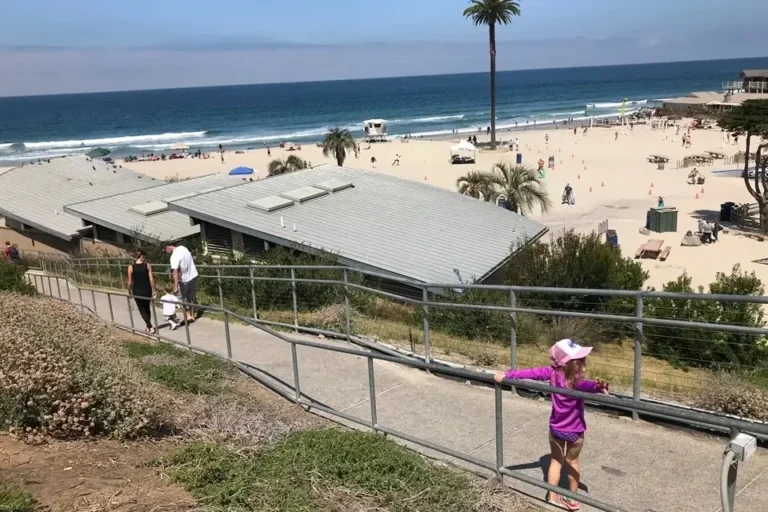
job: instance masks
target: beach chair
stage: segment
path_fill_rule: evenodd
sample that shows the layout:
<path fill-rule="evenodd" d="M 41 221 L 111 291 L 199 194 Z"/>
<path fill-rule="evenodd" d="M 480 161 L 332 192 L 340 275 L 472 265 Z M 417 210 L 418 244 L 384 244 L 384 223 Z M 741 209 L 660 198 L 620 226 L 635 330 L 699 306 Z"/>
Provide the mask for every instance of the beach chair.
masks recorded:
<path fill-rule="evenodd" d="M 671 246 L 667 246 L 659 255 L 659 260 L 662 261 L 666 261 L 671 251 Z"/>

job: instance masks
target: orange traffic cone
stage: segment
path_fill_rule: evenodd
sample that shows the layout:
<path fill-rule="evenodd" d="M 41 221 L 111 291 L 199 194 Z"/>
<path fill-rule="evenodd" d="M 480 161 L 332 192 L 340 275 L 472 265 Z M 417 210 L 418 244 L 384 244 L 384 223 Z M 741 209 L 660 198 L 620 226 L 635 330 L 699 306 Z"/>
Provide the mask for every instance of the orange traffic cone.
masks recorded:
<path fill-rule="evenodd" d="M 697 193 L 695 197 L 695 199 L 698 199 L 699 198 L 699 194 Z"/>
<path fill-rule="evenodd" d="M 590 185 L 589 192 L 592 192 L 592 188 Z"/>
<path fill-rule="evenodd" d="M 577 177 L 577 179 L 581 180 L 580 179 L 580 173 Z"/>
<path fill-rule="evenodd" d="M 424 180 L 427 181 L 427 176 L 424 176 Z"/>
<path fill-rule="evenodd" d="M 704 187 L 702 187 L 701 192 L 702 195 L 704 192 Z"/>
<path fill-rule="evenodd" d="M 654 187 L 654 183 L 652 182 L 650 186 L 652 189 Z"/>
<path fill-rule="evenodd" d="M 601 182 L 601 187 L 605 187 L 604 182 Z"/>
<path fill-rule="evenodd" d="M 648 195 L 651 196 L 652 194 L 652 192 L 649 188 Z"/>

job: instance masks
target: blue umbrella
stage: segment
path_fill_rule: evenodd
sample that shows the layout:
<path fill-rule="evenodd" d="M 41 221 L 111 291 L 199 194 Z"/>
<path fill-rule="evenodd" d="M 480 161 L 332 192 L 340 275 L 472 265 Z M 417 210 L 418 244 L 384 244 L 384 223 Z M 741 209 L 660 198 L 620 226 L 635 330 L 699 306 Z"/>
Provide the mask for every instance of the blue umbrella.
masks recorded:
<path fill-rule="evenodd" d="M 243 166 L 232 169 L 229 173 L 229 175 L 250 175 L 254 173 L 254 171 L 252 168 L 244 167 Z"/>

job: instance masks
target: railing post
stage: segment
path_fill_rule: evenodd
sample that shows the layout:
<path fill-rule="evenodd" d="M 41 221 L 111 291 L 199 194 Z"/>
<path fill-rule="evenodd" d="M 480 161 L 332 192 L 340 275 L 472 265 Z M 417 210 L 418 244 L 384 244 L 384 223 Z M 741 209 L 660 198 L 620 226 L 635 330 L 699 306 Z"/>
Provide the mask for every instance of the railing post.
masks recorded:
<path fill-rule="evenodd" d="M 426 285 L 423 289 L 423 300 L 422 304 L 423 312 L 423 332 L 425 352 L 425 361 L 429 364 L 431 361 L 431 350 L 429 340 L 429 322 L 428 315 L 429 315 L 427 303 L 428 301 L 428 293 Z"/>
<path fill-rule="evenodd" d="M 96 265 L 98 280 L 100 289 L 101 288 L 103 288 L 102 277 L 100 267 L 100 260 L 97 259 L 96 261 Z"/>
<path fill-rule="evenodd" d="M 295 398 L 297 404 L 300 400 L 301 395 L 300 390 L 299 373 L 298 364 L 297 349 L 295 343 L 291 343 L 291 348 L 293 371 L 294 378 Z"/>
<path fill-rule="evenodd" d="M 229 315 L 227 311 L 224 311 L 224 316 L 225 338 L 227 346 L 227 351 L 228 359 L 231 360 L 233 359 L 232 353 L 231 338 L 229 320 Z"/>
<path fill-rule="evenodd" d="M 222 285 L 221 272 L 220 267 L 217 267 L 216 272 L 217 274 L 218 288 L 220 303 L 220 308 L 224 310 Z"/>
<path fill-rule="evenodd" d="M 517 365 L 517 315 L 516 311 L 512 311 L 510 315 L 511 321 L 510 346 L 510 368 L 515 369 Z M 516 295 L 514 291 L 510 289 L 510 307 L 515 309 L 517 305 L 516 300 Z"/>
<path fill-rule="evenodd" d="M 110 319 L 113 324 L 115 321 L 114 313 L 112 303 L 111 297 L 111 293 L 107 292 L 108 305 L 109 309 Z"/>
<path fill-rule="evenodd" d="M 346 268 L 343 271 L 344 290 L 345 296 L 345 310 L 346 330 L 347 340 L 349 341 L 352 333 L 351 328 L 351 306 L 349 285 L 348 276 L 348 272 Z"/>
<path fill-rule="evenodd" d="M 126 296 L 127 308 L 131 329 L 132 331 L 135 330 L 135 323 L 133 315 L 133 313 L 131 305 L 131 300 L 130 296 Z"/>
<path fill-rule="evenodd" d="M 79 300 L 81 307 L 81 311 L 84 312 L 85 310 L 84 304 L 83 302 L 82 291 L 80 287 L 78 285 L 78 290 Z"/>
<path fill-rule="evenodd" d="M 371 423 L 376 431 L 378 423 L 377 416 L 376 393 L 375 389 L 375 385 L 374 362 L 372 357 L 368 357 L 368 372 L 369 388 L 369 392 L 371 411 Z"/>
<path fill-rule="evenodd" d="M 155 336 L 158 342 L 161 341 L 159 332 L 160 326 L 158 321 L 157 310 L 157 306 L 156 308 L 157 303 L 155 298 L 151 297 L 150 300 L 152 314 L 153 322 L 154 322 Z M 161 303 L 160 302 L 162 308 L 162 301 Z"/>
<path fill-rule="evenodd" d="M 185 330 L 186 342 L 191 352 L 192 349 L 191 337 L 190 334 L 189 323 L 185 315 L 184 322 Z"/>
<path fill-rule="evenodd" d="M 93 285 L 93 276 L 90 271 L 90 260 L 86 259 L 86 271 L 88 274 L 89 279 L 89 283 L 92 287 Z"/>
<path fill-rule="evenodd" d="M 107 259 L 106 262 L 107 272 L 109 281 L 108 282 L 108 287 L 111 288 L 112 288 L 112 284 L 111 271 L 109 263 L 109 259 Z"/>
<path fill-rule="evenodd" d="M 258 314 L 256 296 L 254 276 L 253 267 L 250 267 L 249 270 L 250 282 L 252 299 L 253 313 L 254 320 L 258 320 Z"/>
<path fill-rule="evenodd" d="M 67 293 L 68 301 L 72 303 L 72 299 L 69 280 L 69 272 L 70 268 L 67 264 L 65 267 L 65 285 Z"/>
<path fill-rule="evenodd" d="M 98 317 L 97 306 L 95 296 L 95 292 L 92 290 L 91 289 L 92 301 L 94 310 L 94 314 Z"/>
<path fill-rule="evenodd" d="M 60 278 L 58 273 L 57 272 L 56 278 L 57 290 L 58 298 L 62 298 L 60 283 Z"/>
<path fill-rule="evenodd" d="M 298 317 L 297 294 L 297 290 L 295 278 L 295 269 L 291 268 L 291 278 L 292 296 L 292 300 L 294 320 L 294 325 L 297 333 L 298 331 L 298 324 L 299 326 Z"/>
<path fill-rule="evenodd" d="M 48 283 L 49 294 L 52 298 L 53 297 L 52 288 L 51 277 L 49 274 L 47 277 Z"/>
<path fill-rule="evenodd" d="M 642 354 L 643 328 L 643 319 L 644 305 L 642 293 L 638 293 L 636 297 L 636 313 L 637 321 L 635 324 L 635 338 L 634 361 L 633 384 L 633 401 L 637 403 L 641 398 Z M 632 416 L 635 421 L 639 420 L 639 415 L 637 411 L 633 409 Z"/>
<path fill-rule="evenodd" d="M 496 476 L 499 483 L 503 483 L 503 477 L 501 470 L 504 465 L 503 426 L 502 388 L 500 384 L 496 383 L 495 386 L 495 427 L 496 467 Z"/>

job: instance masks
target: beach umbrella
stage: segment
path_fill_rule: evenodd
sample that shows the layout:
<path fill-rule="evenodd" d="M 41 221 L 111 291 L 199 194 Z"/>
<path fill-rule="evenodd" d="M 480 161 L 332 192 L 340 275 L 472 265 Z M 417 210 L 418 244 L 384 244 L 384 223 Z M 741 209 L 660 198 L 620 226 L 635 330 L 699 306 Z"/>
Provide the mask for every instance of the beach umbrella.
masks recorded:
<path fill-rule="evenodd" d="M 183 143 L 177 143 L 172 146 L 173 151 L 174 150 L 188 150 L 189 148 L 189 146 L 187 144 Z"/>
<path fill-rule="evenodd" d="M 87 155 L 88 156 L 92 158 L 100 158 L 106 156 L 111 153 L 111 151 L 107 149 L 99 147 L 97 147 L 88 152 Z"/>
<path fill-rule="evenodd" d="M 246 167 L 241 166 L 233 169 L 229 172 L 229 175 L 250 175 L 254 173 L 254 171 L 252 168 Z"/>

